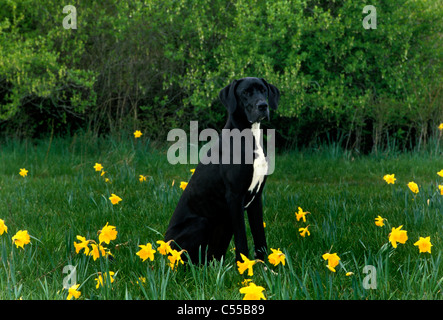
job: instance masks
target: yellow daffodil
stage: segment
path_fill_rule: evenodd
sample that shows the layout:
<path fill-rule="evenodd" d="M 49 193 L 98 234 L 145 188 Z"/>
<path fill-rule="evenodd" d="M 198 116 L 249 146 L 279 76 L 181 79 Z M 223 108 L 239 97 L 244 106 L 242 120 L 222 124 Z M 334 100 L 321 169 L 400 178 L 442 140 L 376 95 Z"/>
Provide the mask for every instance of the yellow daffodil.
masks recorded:
<path fill-rule="evenodd" d="M 190 169 L 191 174 L 193 175 L 195 171 L 195 167 L 194 169 Z"/>
<path fill-rule="evenodd" d="M 441 123 L 438 127 L 439 130 L 442 131 L 443 131 L 443 123 Z"/>
<path fill-rule="evenodd" d="M 99 245 L 93 243 L 91 246 L 92 248 L 89 254 L 93 256 L 93 260 L 95 261 L 97 259 L 101 257 L 107 257 L 108 255 L 112 255 L 110 252 L 105 250 L 106 248 L 99 244 Z"/>
<path fill-rule="evenodd" d="M 94 167 L 95 171 L 99 172 L 102 171 L 103 167 L 100 163 L 95 163 Z"/>
<path fill-rule="evenodd" d="M 336 272 L 335 268 L 339 263 L 340 258 L 338 257 L 337 253 L 329 254 L 331 253 L 325 253 L 322 257 L 323 259 L 328 261 L 328 262 L 327 266 L 330 271 L 335 272 Z"/>
<path fill-rule="evenodd" d="M 139 175 L 139 181 L 142 182 L 146 181 L 147 179 L 147 177 L 143 175 Z"/>
<path fill-rule="evenodd" d="M 443 195 L 443 185 L 438 185 L 439 191 L 440 189 L 440 194 Z"/>
<path fill-rule="evenodd" d="M 108 279 L 112 283 L 116 280 L 112 277 L 115 273 L 113 271 L 109 271 L 109 277 L 105 271 L 104 276 L 103 278 L 102 275 L 99 271 L 99 273 L 98 278 L 93 279 L 97 281 L 96 288 L 97 290 L 100 286 L 104 286 L 104 281 L 105 283 Z"/>
<path fill-rule="evenodd" d="M 437 171 L 437 175 L 440 175 L 438 176 L 443 177 L 443 169 L 441 170 L 438 172 Z"/>
<path fill-rule="evenodd" d="M 397 228 L 392 228 L 391 232 L 389 236 L 389 240 L 394 248 L 397 248 L 397 242 L 404 244 L 407 240 L 408 239 L 406 230 L 401 230 L 401 229 L 403 226 L 402 225 Z"/>
<path fill-rule="evenodd" d="M 424 237 L 419 237 L 419 239 L 415 244 L 414 242 L 414 246 L 418 246 L 419 250 L 420 253 L 424 253 L 426 252 L 431 253 L 431 247 L 433 246 L 430 241 L 430 237 L 422 238 Z"/>
<path fill-rule="evenodd" d="M 102 170 L 100 175 L 102 176 L 106 174 L 106 171 Z"/>
<path fill-rule="evenodd" d="M 139 138 L 144 134 L 139 130 L 137 130 L 133 133 L 135 138 Z"/>
<path fill-rule="evenodd" d="M 304 237 L 306 236 L 306 233 L 309 237 L 310 235 L 310 233 L 308 229 L 309 225 L 304 228 L 299 228 L 298 231 L 299 231 L 301 236 Z"/>
<path fill-rule="evenodd" d="M 383 219 L 380 215 L 376 218 L 375 219 L 375 224 L 380 227 L 383 227 L 384 225 L 384 217 Z"/>
<path fill-rule="evenodd" d="M 137 279 L 140 280 L 141 283 L 146 283 L 146 278 L 141 276 Z M 136 281 L 137 284 L 140 284 L 139 281 Z"/>
<path fill-rule="evenodd" d="M 172 240 L 170 240 L 167 242 L 161 241 L 163 240 L 159 240 L 155 242 L 160 245 L 157 249 L 158 253 L 162 254 L 163 255 L 168 255 L 171 251 L 170 242 L 171 244 Z"/>
<path fill-rule="evenodd" d="M 409 182 L 407 185 L 412 192 L 416 194 L 419 193 L 419 189 L 417 184 L 414 182 Z"/>
<path fill-rule="evenodd" d="M 180 184 L 180 188 L 183 190 L 185 190 L 186 186 L 187 188 L 188 183 L 183 181 L 181 181 Z"/>
<path fill-rule="evenodd" d="M 263 287 L 255 285 L 254 283 L 250 282 L 247 286 L 239 289 L 240 293 L 245 295 L 242 300 L 259 300 L 261 299 L 266 300 L 265 295 L 264 297 L 263 291 L 265 290 Z"/>
<path fill-rule="evenodd" d="M 276 266 L 281 263 L 283 264 L 281 265 L 285 265 L 285 254 L 283 254 L 279 247 L 277 250 L 271 248 L 272 253 L 268 256 L 268 258 L 269 262 L 275 266 Z"/>
<path fill-rule="evenodd" d="M 248 276 L 253 276 L 253 265 L 257 262 L 254 260 L 250 260 L 244 255 L 240 253 L 243 262 L 237 261 L 238 270 L 240 274 L 243 274 L 246 270 L 247 268 L 248 272 Z"/>
<path fill-rule="evenodd" d="M 347 272 L 346 275 L 347 277 L 348 275 L 348 277 L 353 275 L 355 273 L 351 272 Z"/>
<path fill-rule="evenodd" d="M 21 168 L 19 174 L 20 176 L 25 177 L 27 176 L 28 170 L 24 169 L 26 168 Z"/>
<path fill-rule="evenodd" d="M 111 198 L 110 196 L 109 199 L 113 205 L 117 204 L 121 201 L 123 200 L 118 196 L 114 194 L 111 194 Z"/>
<path fill-rule="evenodd" d="M 394 184 L 396 180 L 395 175 L 396 174 L 388 174 L 383 177 L 383 178 L 386 182 L 388 184 Z"/>
<path fill-rule="evenodd" d="M 143 262 L 147 259 L 149 258 L 152 262 L 154 259 L 154 253 L 157 251 L 154 249 L 152 249 L 152 247 L 151 243 L 147 243 L 146 245 L 140 245 L 138 246 L 142 249 L 136 253 L 142 260 Z"/>
<path fill-rule="evenodd" d="M 86 238 L 79 235 L 76 236 L 76 238 L 81 241 L 78 243 L 74 242 L 74 246 L 77 254 L 79 253 L 81 249 L 84 249 L 84 254 L 87 256 L 90 250 L 88 246 L 88 244 L 90 240 L 86 240 Z"/>
<path fill-rule="evenodd" d="M 5 225 L 4 220 L 0 219 L 0 235 L 2 235 L 5 231 L 7 234 L 7 226 Z"/>
<path fill-rule="evenodd" d="M 30 237 L 27 230 L 21 231 L 23 230 L 19 230 L 12 238 L 12 240 L 18 249 L 19 246 L 23 248 L 24 250 L 24 245 L 29 244 L 30 242 Z"/>
<path fill-rule="evenodd" d="M 178 251 L 174 249 L 172 250 L 170 250 L 170 256 L 169 254 L 168 259 L 170 262 L 170 266 L 173 271 L 176 265 L 177 266 L 180 261 L 182 265 L 183 263 L 184 265 L 183 259 L 182 261 L 181 255 L 184 251 L 185 250 Z"/>
<path fill-rule="evenodd" d="M 109 242 L 116 239 L 118 233 L 115 226 L 108 225 L 108 221 L 105 226 L 99 231 L 99 241 L 100 243 L 104 242 L 107 244 L 111 243 Z"/>
<path fill-rule="evenodd" d="M 302 217 L 304 223 L 305 221 L 306 223 L 306 214 L 311 213 L 309 212 L 304 212 L 302 208 L 300 207 L 298 207 L 298 214 L 297 212 L 295 213 L 297 221 L 299 221 Z"/>
<path fill-rule="evenodd" d="M 72 286 L 68 289 L 68 293 L 67 300 L 71 300 L 74 297 L 76 299 L 80 298 L 81 292 L 77 290 L 79 288 L 80 284 L 77 284 Z"/>

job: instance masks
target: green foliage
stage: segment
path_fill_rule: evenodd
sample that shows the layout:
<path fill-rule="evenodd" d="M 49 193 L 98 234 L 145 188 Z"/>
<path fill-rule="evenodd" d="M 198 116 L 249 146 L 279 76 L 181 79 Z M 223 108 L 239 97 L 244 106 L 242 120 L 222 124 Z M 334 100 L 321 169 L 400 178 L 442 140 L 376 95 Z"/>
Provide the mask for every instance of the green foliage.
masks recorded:
<path fill-rule="evenodd" d="M 248 1 L 244 0 L 203 2 L 194 0 L 74 2 L 78 15 L 77 30 L 62 29 L 63 5 L 54 0 L 7 0 L 0 2 L 0 120 L 7 120 L 5 128 L 13 128 L 17 134 L 24 128 L 24 120 L 35 122 L 35 110 L 55 120 L 56 126 L 81 118 L 78 127 L 87 127 L 95 133 L 147 126 L 150 137 L 163 138 L 168 130 L 174 127 L 186 127 L 190 120 L 199 120 L 201 127 L 221 127 L 227 114 L 217 99 L 219 90 L 236 78 L 247 76 L 263 77 L 282 91 L 281 104 L 273 121 L 278 121 L 279 134 L 285 145 L 313 144 L 328 136 L 341 143 L 347 148 L 377 151 L 395 144 L 400 148 L 422 147 L 438 137 L 437 125 L 443 121 L 441 82 L 442 78 L 442 48 L 441 41 L 443 6 L 441 0 L 433 1 L 416 0 L 370 1 L 377 8 L 377 29 L 365 30 L 362 25 L 364 1 L 331 1 L 306 0 Z"/>

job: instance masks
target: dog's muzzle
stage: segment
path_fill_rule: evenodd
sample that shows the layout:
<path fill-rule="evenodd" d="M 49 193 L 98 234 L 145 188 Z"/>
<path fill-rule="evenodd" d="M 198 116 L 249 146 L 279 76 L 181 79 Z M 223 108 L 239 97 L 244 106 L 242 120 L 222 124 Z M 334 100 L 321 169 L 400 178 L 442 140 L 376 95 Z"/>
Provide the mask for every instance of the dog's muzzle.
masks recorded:
<path fill-rule="evenodd" d="M 267 118 L 269 122 L 270 117 L 268 105 L 266 102 L 267 101 L 260 101 L 256 104 L 259 115 L 259 119 L 260 121 L 266 118 Z"/>

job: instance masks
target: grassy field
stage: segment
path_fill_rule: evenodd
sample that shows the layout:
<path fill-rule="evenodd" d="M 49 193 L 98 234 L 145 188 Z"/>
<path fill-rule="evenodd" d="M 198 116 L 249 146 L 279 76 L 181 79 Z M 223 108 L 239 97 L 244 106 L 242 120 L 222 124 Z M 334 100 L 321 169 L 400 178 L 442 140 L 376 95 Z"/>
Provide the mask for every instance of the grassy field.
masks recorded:
<path fill-rule="evenodd" d="M 234 260 L 233 242 L 224 261 L 198 266 L 180 264 L 171 271 L 168 258 L 156 252 L 153 260 L 142 261 L 136 254 L 142 245 L 150 243 L 157 249 L 181 193 L 180 182 L 190 180 L 192 165 L 170 165 L 166 158 L 166 150 L 151 147 L 150 142 L 128 136 L 124 139 L 95 139 L 81 135 L 72 138 L 36 141 L 2 141 L 0 149 L 0 217 L 8 229 L 0 237 L 0 299 L 67 299 L 68 291 L 62 289 L 67 276 L 74 276 L 65 269 L 69 264 L 76 267 L 75 278 L 82 299 L 243 299 L 240 291 L 246 278 L 263 287 L 265 299 L 442 299 L 443 279 L 442 245 L 443 225 L 443 197 L 438 188 L 443 182 L 437 172 L 443 169 L 443 158 L 424 154 L 402 154 L 388 157 L 370 156 L 354 157 L 335 148 L 277 155 L 275 172 L 269 177 L 264 193 L 264 217 L 269 248 L 282 249 L 286 257 L 285 265 L 272 266 L 268 260 L 254 264 L 252 276 L 240 275 Z M 104 246 L 112 253 L 113 258 L 86 256 L 83 249 L 77 255 L 74 244 L 77 234 L 98 243 L 98 232 L 107 224 L 117 227 L 117 238 Z M 390 228 L 400 226 L 407 231 L 408 240 L 394 248 L 389 241 Z M 31 242 L 22 248 L 13 244 L 12 237 L 20 230 L 28 230 Z M 335 272 L 330 271 L 322 254 L 336 252 L 340 260 Z M 415 243 L 422 237 L 430 236 L 432 253 L 420 253 Z M 96 289 L 97 278 L 112 271 L 114 282 L 106 281 Z M 306 222 L 295 220 L 298 207 L 309 212 Z M 419 185 L 419 193 L 415 194 L 406 186 L 412 180 Z M 397 181 L 387 185 L 382 176 L 394 173 Z M 309 226 L 310 236 L 300 237 L 299 228 Z M 383 227 L 376 226 L 374 219 L 379 215 L 386 219 Z M 377 289 L 364 289 L 365 276 L 370 276 L 370 283 Z M 109 199 L 113 193 L 123 200 L 114 206 Z M 103 165 L 104 175 L 94 170 L 95 162 Z M 362 271 L 367 264 L 376 269 L 366 274 Z M 26 177 L 18 175 L 21 168 L 29 170 Z M 147 176 L 146 181 L 140 182 L 139 175 Z"/>

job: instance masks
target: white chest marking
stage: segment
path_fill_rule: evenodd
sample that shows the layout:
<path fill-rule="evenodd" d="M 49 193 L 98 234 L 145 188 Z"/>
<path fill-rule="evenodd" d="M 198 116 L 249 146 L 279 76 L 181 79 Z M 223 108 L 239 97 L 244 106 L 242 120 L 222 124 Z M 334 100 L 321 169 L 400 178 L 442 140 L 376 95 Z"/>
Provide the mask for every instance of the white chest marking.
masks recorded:
<path fill-rule="evenodd" d="M 263 149 L 260 143 L 260 123 L 253 123 L 251 129 L 255 142 L 255 148 L 254 153 L 257 155 L 253 162 L 253 174 L 252 181 L 248 189 L 252 193 L 255 189 L 258 184 L 257 191 L 258 191 L 264 179 L 264 177 L 267 173 L 268 169 L 268 164 L 264 154 Z"/>

